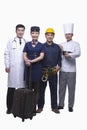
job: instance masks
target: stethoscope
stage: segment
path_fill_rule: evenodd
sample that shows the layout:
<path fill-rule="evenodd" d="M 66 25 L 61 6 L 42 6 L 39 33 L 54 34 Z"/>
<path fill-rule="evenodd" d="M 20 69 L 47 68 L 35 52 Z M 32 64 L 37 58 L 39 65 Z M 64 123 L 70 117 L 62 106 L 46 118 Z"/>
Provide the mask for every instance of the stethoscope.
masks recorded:
<path fill-rule="evenodd" d="M 13 47 L 11 48 L 16 49 L 17 47 L 17 43 L 16 45 L 17 42 L 16 37 L 15 37 L 12 42 L 14 44 L 12 45 Z M 26 40 L 23 38 L 22 38 L 24 41 L 26 44 Z"/>
<path fill-rule="evenodd" d="M 15 37 L 12 42 L 17 42 L 16 37 Z M 26 40 L 23 38 L 22 38 L 24 41 L 26 44 Z"/>

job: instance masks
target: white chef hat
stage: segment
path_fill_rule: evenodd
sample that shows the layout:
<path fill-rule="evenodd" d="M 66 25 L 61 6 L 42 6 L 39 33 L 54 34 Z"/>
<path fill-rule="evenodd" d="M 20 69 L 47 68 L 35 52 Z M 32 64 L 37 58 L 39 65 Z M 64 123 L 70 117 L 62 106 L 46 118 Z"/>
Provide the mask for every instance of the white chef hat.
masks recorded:
<path fill-rule="evenodd" d="M 72 33 L 73 35 L 73 31 L 74 25 L 73 23 L 65 23 L 67 24 L 63 24 L 64 32 L 64 34 Z"/>

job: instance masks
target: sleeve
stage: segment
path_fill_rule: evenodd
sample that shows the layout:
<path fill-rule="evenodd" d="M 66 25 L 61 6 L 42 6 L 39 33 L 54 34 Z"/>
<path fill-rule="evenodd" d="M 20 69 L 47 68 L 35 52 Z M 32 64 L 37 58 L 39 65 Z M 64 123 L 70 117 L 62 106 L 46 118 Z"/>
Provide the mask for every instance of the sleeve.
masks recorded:
<path fill-rule="evenodd" d="M 58 66 L 60 66 L 61 67 L 62 62 L 61 64 L 62 60 L 62 52 L 59 46 L 58 47 L 58 53 L 59 51 L 58 56 Z"/>
<path fill-rule="evenodd" d="M 10 65 L 9 61 L 10 57 L 10 41 L 9 41 L 6 47 L 4 54 L 4 59 L 5 67 L 8 68 L 10 67 L 9 63 Z"/>
<path fill-rule="evenodd" d="M 27 54 L 27 42 L 24 47 L 23 52 L 26 52 Z"/>
<path fill-rule="evenodd" d="M 74 52 L 70 53 L 71 58 L 75 59 L 76 58 L 80 56 L 81 55 L 81 51 L 80 46 L 77 42 L 75 48 Z"/>
<path fill-rule="evenodd" d="M 45 46 L 43 45 L 42 44 L 41 53 L 45 53 Z"/>

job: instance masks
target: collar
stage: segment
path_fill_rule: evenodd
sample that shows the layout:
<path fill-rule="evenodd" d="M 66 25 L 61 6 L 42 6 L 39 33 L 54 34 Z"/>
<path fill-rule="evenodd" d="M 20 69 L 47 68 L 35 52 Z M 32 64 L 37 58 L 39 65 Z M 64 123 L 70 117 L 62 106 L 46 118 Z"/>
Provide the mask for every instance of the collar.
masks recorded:
<path fill-rule="evenodd" d="M 31 43 L 37 45 L 38 43 L 38 41 L 31 41 Z"/>
<path fill-rule="evenodd" d="M 20 38 L 16 37 L 15 36 L 14 41 L 18 42 L 20 40 L 18 39 Z M 21 41 L 25 39 L 21 38 Z"/>
<path fill-rule="evenodd" d="M 46 41 L 45 45 L 46 43 L 46 47 L 51 47 L 49 46 L 54 47 L 55 44 L 53 42 L 50 46 Z"/>
<path fill-rule="evenodd" d="M 65 41 L 68 43 L 72 42 L 74 40 L 69 40 L 71 41 Z"/>

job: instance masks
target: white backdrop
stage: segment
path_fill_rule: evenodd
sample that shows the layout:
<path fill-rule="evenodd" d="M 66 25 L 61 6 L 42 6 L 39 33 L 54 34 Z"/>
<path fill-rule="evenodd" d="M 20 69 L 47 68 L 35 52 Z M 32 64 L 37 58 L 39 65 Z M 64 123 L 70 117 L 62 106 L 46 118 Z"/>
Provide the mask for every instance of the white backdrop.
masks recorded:
<path fill-rule="evenodd" d="M 0 89 L 1 87 L 0 94 L 0 129 L 1 129 L 5 130 L 6 128 L 9 130 L 13 129 L 18 130 L 36 130 L 34 129 L 43 130 L 47 130 L 47 129 L 51 130 L 55 129 L 66 130 L 75 130 L 77 129 L 82 130 L 86 130 L 87 128 L 86 124 L 87 104 L 87 96 L 86 89 L 87 91 L 86 82 L 86 70 L 87 62 L 85 59 L 87 55 L 87 18 L 86 14 L 87 10 L 86 4 L 86 0 L 71 0 L 73 1 L 67 0 L 36 0 L 0 0 Z M 67 22 L 71 22 L 75 23 L 73 40 L 75 40 L 80 43 L 81 49 L 81 57 L 77 59 L 77 76 L 76 95 L 75 104 L 73 113 L 68 112 L 68 108 L 67 104 L 68 100 L 68 96 L 66 92 L 65 109 L 60 111 L 62 112 L 61 113 L 57 115 L 51 111 L 50 104 L 50 96 L 49 87 L 47 87 L 46 92 L 46 101 L 45 105 L 44 110 L 41 114 L 39 114 L 31 120 L 27 120 L 23 123 L 20 118 L 13 118 L 13 115 L 7 115 L 6 112 L 6 103 L 7 81 L 7 75 L 4 70 L 4 50 L 9 39 L 15 36 L 15 26 L 20 23 L 24 24 L 26 28 L 25 34 L 25 38 L 29 39 L 30 41 L 30 34 L 29 30 L 32 25 L 37 25 L 41 27 L 41 34 L 39 38 L 40 41 L 45 42 L 45 38 L 44 35 L 45 29 L 49 27 L 53 27 L 55 31 L 56 34 L 54 40 L 57 44 L 58 43 L 65 41 L 65 37 L 64 37 L 62 25 Z"/>

